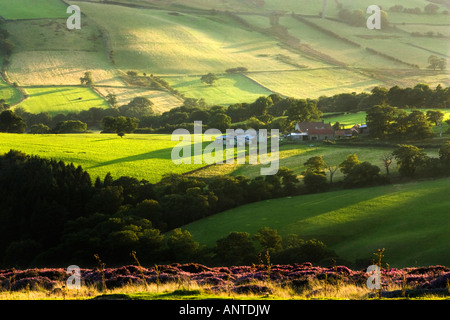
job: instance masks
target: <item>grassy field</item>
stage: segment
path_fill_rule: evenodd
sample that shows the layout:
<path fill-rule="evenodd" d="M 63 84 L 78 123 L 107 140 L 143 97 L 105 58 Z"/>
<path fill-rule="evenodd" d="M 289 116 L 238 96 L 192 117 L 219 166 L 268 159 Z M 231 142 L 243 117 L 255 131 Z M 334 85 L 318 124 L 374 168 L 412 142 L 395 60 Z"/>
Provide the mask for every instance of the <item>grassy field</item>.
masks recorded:
<path fill-rule="evenodd" d="M 40 0 L 38 5 L 32 5 L 29 0 L 16 0 L 12 1 L 8 0 L 0 0 L 0 5 L 1 9 L 0 16 L 6 19 L 25 19 L 48 18 L 61 18 L 70 16 L 66 12 L 67 7 L 61 1 L 55 0 Z"/>
<path fill-rule="evenodd" d="M 103 96 L 105 97 L 109 94 L 114 94 L 117 98 L 117 105 L 121 106 L 122 105 L 127 104 L 135 97 L 145 97 L 151 100 L 154 104 L 151 108 L 157 113 L 163 113 L 175 107 L 177 107 L 183 104 L 182 99 L 170 93 L 165 91 L 151 90 L 144 88 L 112 86 L 96 86 L 95 90 Z"/>
<path fill-rule="evenodd" d="M 337 60 L 342 62 L 351 67 L 369 67 L 377 68 L 381 67 L 390 68 L 394 68 L 399 67 L 399 64 L 391 61 L 384 58 L 367 52 L 364 47 L 357 47 L 327 34 L 320 30 L 310 25 L 296 19 L 290 16 L 285 16 L 280 19 L 280 24 L 287 28 L 291 35 L 301 40 L 301 42 Z M 367 29 L 351 27 L 343 23 L 315 18 L 311 18 L 307 20 L 326 28 L 334 32 L 339 29 L 339 35 L 350 39 L 349 35 L 355 31 L 364 33 Z"/>
<path fill-rule="evenodd" d="M 19 150 L 28 154 L 38 155 L 44 158 L 51 158 L 81 166 L 90 173 L 92 181 L 98 176 L 103 178 L 109 171 L 115 179 L 121 176 L 131 176 L 154 183 L 158 182 L 164 173 L 183 173 L 205 166 L 201 164 L 190 164 L 176 165 L 171 160 L 172 148 L 180 142 L 171 140 L 171 135 L 127 135 L 121 138 L 114 134 L 76 134 L 56 135 L 0 134 L 0 153 L 7 152 L 11 149 Z"/>
<path fill-rule="evenodd" d="M 100 108 L 108 108 L 109 106 L 106 101 L 91 89 L 83 87 L 76 87 L 63 86 L 59 87 L 35 87 L 26 88 L 25 90 L 29 97 L 15 107 L 22 107 L 28 112 L 36 114 L 43 112 L 48 112 L 51 116 L 59 113 L 66 114 L 70 112 L 74 112 L 77 113 L 84 110 L 87 110 L 93 107 Z"/>
<path fill-rule="evenodd" d="M 247 205 L 220 213 L 185 226 L 184 229 L 189 230 L 196 241 L 209 246 L 213 245 L 217 239 L 227 236 L 231 231 L 244 231 L 253 234 L 262 227 L 277 229 L 281 236 L 296 234 L 303 238 L 316 238 L 321 240 L 341 257 L 349 260 L 374 258 L 372 254 L 379 248 L 386 248 L 384 261 L 392 267 L 411 266 L 426 266 L 434 264 L 450 265 L 450 258 L 448 254 L 450 239 L 448 231 L 448 208 L 450 204 L 449 184 L 450 178 L 427 181 L 360 189 L 340 191 L 263 201 Z"/>
<path fill-rule="evenodd" d="M 56 51 L 24 51 L 13 54 L 11 60 L 11 64 L 8 69 L 8 75 L 13 82 L 17 82 L 19 86 L 41 85 L 41 86 L 64 85 L 79 85 L 81 76 L 82 78 L 85 72 L 91 72 L 96 85 L 123 85 L 122 81 L 118 79 L 114 68 L 104 59 L 102 55 L 96 52 Z"/>
<path fill-rule="evenodd" d="M 325 162 L 331 166 L 339 165 L 350 154 L 356 153 L 360 161 L 368 161 L 384 170 L 383 163 L 381 159 L 382 156 L 393 151 L 395 147 L 370 147 L 370 150 L 366 147 L 356 146 L 324 145 L 320 143 L 310 144 L 291 144 L 281 145 L 279 149 L 279 166 L 291 169 L 296 175 L 300 176 L 305 169 L 304 163 L 311 157 L 318 156 L 323 156 Z M 191 174 L 191 176 L 198 177 L 210 177 L 218 175 L 230 175 L 234 176 L 243 175 L 250 178 L 254 178 L 260 175 L 261 168 L 270 166 L 267 164 L 250 164 L 247 160 L 245 164 L 226 164 L 207 167 Z M 438 157 L 437 150 L 431 148 L 425 150 L 429 156 Z M 337 181 L 343 178 L 343 174 L 338 170 L 333 177 L 333 181 Z M 396 174 L 395 160 L 389 171 Z"/>
<path fill-rule="evenodd" d="M 95 24 L 84 18 L 81 30 L 67 30 L 65 19 L 40 19 L 34 20 L 8 21 L 5 25 L 15 46 L 14 52 L 10 58 L 11 62 L 7 69 L 7 73 L 12 82 L 16 82 L 19 86 L 36 85 L 79 85 L 84 72 L 90 71 L 96 84 L 124 85 L 116 76 L 116 71 L 108 60 L 101 32 Z"/>
<path fill-rule="evenodd" d="M 0 79 L 0 99 L 4 99 L 8 103 L 10 104 L 14 104 L 20 101 L 21 97 L 21 95 L 19 91 L 1 80 L 1 77 Z"/>
<path fill-rule="evenodd" d="M 273 93 L 272 92 L 243 76 L 238 74 L 226 74 L 224 75 L 218 75 L 219 80 L 218 80 L 211 86 L 200 81 L 200 76 L 168 77 L 165 78 L 171 85 L 175 89 L 187 97 L 194 98 L 204 98 L 207 104 L 214 105 L 227 105 L 244 102 L 251 103 L 261 96 L 267 96 Z"/>
<path fill-rule="evenodd" d="M 261 72 L 248 74 L 248 77 L 269 88 L 283 95 L 298 98 L 317 98 L 321 96 L 330 96 L 339 93 L 348 93 L 355 92 L 370 91 L 374 86 L 383 85 L 381 81 L 375 80 L 358 72 L 354 72 L 346 69 L 338 68 L 320 68 L 318 69 L 306 69 L 302 71 L 280 72 Z"/>
<path fill-rule="evenodd" d="M 142 8 L 133 8 L 94 2 L 70 1 L 83 9 L 82 30 L 66 30 L 65 23 L 66 14 L 61 2 L 48 0 L 34 12 L 27 6 L 13 6 L 4 0 L 4 16 L 9 18 L 6 25 L 15 47 L 7 73 L 10 79 L 20 86 L 43 85 L 78 85 L 80 77 L 87 71 L 92 72 L 96 85 L 111 87 L 127 87 L 118 76 L 120 71 L 134 70 L 166 77 L 176 89 L 188 97 L 203 98 L 211 104 L 227 104 L 253 100 L 258 96 L 273 92 L 287 96 L 312 98 L 341 92 L 368 91 L 377 85 L 413 85 L 418 82 L 449 85 L 448 73 L 412 69 L 405 65 L 365 51 L 365 47 L 371 47 L 410 63 L 416 63 L 422 68 L 426 67 L 428 56 L 433 52 L 448 56 L 448 47 L 441 38 L 412 37 L 410 33 L 425 25 L 428 32 L 437 24 L 435 32 L 440 32 L 448 22 L 447 15 L 418 15 L 389 13 L 390 20 L 397 28 L 375 32 L 364 27 L 356 28 L 343 23 L 317 18 L 322 8 L 322 2 L 285 0 L 282 7 L 275 1 L 266 1 L 263 7 L 248 1 L 199 1 L 162 3 L 158 1 L 141 2 Z M 277 9 L 285 13 L 279 23 L 303 45 L 303 49 L 290 47 L 270 29 L 269 11 Z M 222 74 L 227 68 L 244 67 L 248 69 L 247 79 L 239 75 L 223 76 L 212 88 L 192 79 L 210 72 Z M 312 22 L 360 44 L 360 48 L 348 44 L 312 26 L 288 16 L 292 12 L 310 15 L 307 19 Z M 352 10 L 365 9 L 371 1 L 343 3 L 342 8 Z M 169 109 L 174 100 L 170 96 L 158 97 L 162 105 L 158 107 L 160 111 Z M 337 2 L 328 2 L 327 16 L 336 18 L 339 8 Z M 237 17 L 207 12 L 212 8 L 236 12 Z M 405 7 L 416 6 L 422 8 L 428 3 L 423 0 L 404 3 Z M 344 63 L 348 69 L 334 68 L 336 61 Z M 382 1 L 381 5 L 385 10 L 392 5 L 387 1 Z M 108 57 L 110 50 L 114 51 L 114 65 Z M 418 18 L 417 25 L 409 24 L 412 18 Z M 120 101 L 130 96 L 122 91 Z M 156 6 L 166 10 L 151 10 Z M 245 14 L 250 11 L 258 14 Z"/>
<path fill-rule="evenodd" d="M 170 11 L 137 9 L 90 3 L 83 3 L 83 12 L 109 33 L 111 47 L 115 52 L 116 65 L 119 69 L 126 70 L 130 69 L 162 75 L 199 74 L 210 72 L 220 73 L 231 67 L 245 66 L 250 70 L 285 69 L 290 67 L 275 59 L 257 58 L 260 54 L 273 54 L 273 50 L 286 53 L 287 51 L 276 47 L 276 41 L 269 37 L 243 29 L 229 18 L 223 17 L 210 17 L 183 13 L 174 16 Z"/>
<path fill-rule="evenodd" d="M 349 128 L 356 124 L 362 124 L 366 123 L 366 112 L 361 111 L 354 113 L 346 113 L 341 115 L 337 115 L 325 118 L 325 122 L 329 122 L 332 124 L 339 122 L 340 124 L 345 126 L 345 128 Z M 444 113 L 444 121 L 450 118 L 450 110 L 444 109 L 438 109 Z M 414 109 L 426 113 L 429 109 Z M 443 129 L 445 133 L 448 124 L 443 123 Z M 405 109 L 405 111 L 409 112 L 413 111 L 410 109 Z"/>

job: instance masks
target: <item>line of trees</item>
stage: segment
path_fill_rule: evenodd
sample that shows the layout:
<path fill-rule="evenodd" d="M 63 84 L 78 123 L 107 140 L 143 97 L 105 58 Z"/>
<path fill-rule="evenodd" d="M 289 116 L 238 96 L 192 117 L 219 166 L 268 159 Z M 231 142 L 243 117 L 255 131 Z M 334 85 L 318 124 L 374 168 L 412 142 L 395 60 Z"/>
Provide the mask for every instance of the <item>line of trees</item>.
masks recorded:
<path fill-rule="evenodd" d="M 446 142 L 439 150 L 439 158 L 430 158 L 418 147 L 402 144 L 392 153 L 383 158 L 387 174 L 382 176 L 380 168 L 369 163 L 359 161 L 356 155 L 350 155 L 337 167 L 328 166 L 321 157 L 310 158 L 305 164 L 306 170 L 303 184 L 289 168 L 281 168 L 276 175 L 253 178 L 224 176 L 200 179 L 174 174 L 166 175 L 160 182 L 152 184 L 147 181 L 125 176 L 114 179 L 109 173 L 103 179 L 97 178 L 93 182 L 88 173 L 79 166 L 28 155 L 12 150 L 0 157 L 0 254 L 2 266 L 59 266 L 76 261 L 80 264 L 92 264 L 92 253 L 97 253 L 112 264 L 127 263 L 130 251 L 136 251 L 143 263 L 164 263 L 189 259 L 209 264 L 230 264 L 243 263 L 254 254 L 247 234 L 235 234 L 217 242 L 215 248 L 200 248 L 188 232 L 179 230 L 166 237 L 162 234 L 219 212 L 253 202 L 274 198 L 326 191 L 332 185 L 336 188 L 354 188 L 387 183 L 393 178 L 388 173 L 392 160 L 396 158 L 400 177 L 410 179 L 450 175 L 450 142 Z M 297 246 L 274 246 L 269 248 L 264 236 L 260 235 L 255 238 L 265 250 L 271 249 L 282 262 L 291 263 L 307 257 L 300 254 L 305 248 L 300 240 Z M 311 250 L 307 260 L 312 261 L 314 254 L 317 259 L 331 256 L 325 246 L 319 242 L 307 244 Z M 332 176 L 339 168 L 344 174 L 343 182 L 333 183 Z M 246 242 L 248 251 L 239 251 Z M 330 174 L 330 183 L 326 177 L 327 170 Z M 229 242 L 234 243 L 236 248 L 232 247 Z"/>
<path fill-rule="evenodd" d="M 364 111 L 369 109 L 374 106 L 386 104 L 392 106 L 402 109 L 411 108 L 420 108 L 443 109 L 450 108 L 450 88 L 439 85 L 434 89 L 430 88 L 430 85 L 420 83 L 413 87 L 402 88 L 398 86 L 394 86 L 390 88 L 379 87 L 379 86 L 373 88 L 370 93 L 347 93 L 339 94 L 329 97 L 319 97 L 317 101 L 318 108 L 323 112 L 349 112 Z"/>
<path fill-rule="evenodd" d="M 433 124 L 437 125 L 443 121 L 444 113 L 438 110 L 430 110 L 425 113 L 418 110 L 414 110 L 410 113 L 406 112 L 407 111 L 386 105 L 379 105 L 371 108 L 367 111 L 366 122 L 370 130 L 370 135 L 375 138 L 387 138 L 399 140 L 404 138 L 415 139 L 424 139 L 434 136 L 433 129 Z"/>
<path fill-rule="evenodd" d="M 344 174 L 344 179 L 338 184 L 345 188 L 356 188 L 388 184 L 394 180 L 424 178 L 445 176 L 450 174 L 450 141 L 448 141 L 439 148 L 439 158 L 429 157 L 424 150 L 413 145 L 399 144 L 395 150 L 391 153 L 385 153 L 381 158 L 386 174 L 382 175 L 382 170 L 379 166 L 374 165 L 367 161 L 359 161 L 357 154 L 351 154 L 337 166 L 332 166 L 325 161 L 322 156 L 315 156 L 308 159 L 304 164 L 306 170 L 302 173 L 304 177 L 303 181 L 307 192 L 313 193 L 326 191 L 330 189 L 333 183 L 333 177 L 338 169 Z M 390 167 L 396 159 L 398 169 L 399 177 L 393 177 L 390 173 Z M 327 174 L 330 177 L 328 182 Z"/>
<path fill-rule="evenodd" d="M 7 30 L 3 28 L 3 23 L 4 23 L 1 19 L 0 22 L 0 53 L 2 53 L 6 55 L 8 60 L 8 56 L 12 53 L 12 51 L 14 48 L 14 44 L 9 38 L 10 34 Z"/>
<path fill-rule="evenodd" d="M 206 127 L 219 128 L 223 131 L 229 128 L 278 129 L 282 132 L 293 131 L 296 121 L 316 121 L 323 118 L 323 113 L 368 111 L 373 114 L 380 105 L 386 110 L 392 107 L 397 107 L 396 118 L 411 122 L 417 121 L 413 117 L 421 117 L 417 111 L 407 120 L 405 111 L 400 109 L 413 108 L 419 108 L 438 109 L 450 107 L 450 90 L 439 85 L 434 90 L 425 84 L 418 84 L 412 88 L 402 88 L 395 86 L 388 89 L 381 87 L 374 87 L 370 93 L 342 93 L 327 97 L 323 96 L 316 99 L 301 99 L 289 97 L 285 98 L 277 94 L 259 97 L 253 103 L 235 103 L 227 107 L 218 105 L 208 106 L 204 99 L 186 98 L 183 104 L 161 114 L 156 114 L 153 109 L 153 102 L 146 97 L 136 97 L 127 104 L 117 106 L 117 96 L 110 94 L 105 98 L 112 107 L 107 109 L 93 108 L 77 113 L 59 114 L 52 116 L 48 113 L 30 114 L 20 107 L 14 108 L 14 114 L 20 118 L 33 133 L 46 133 L 57 127 L 59 123 L 66 121 L 80 121 L 86 124 L 87 129 L 100 130 L 107 132 L 117 132 L 122 130 L 112 130 L 110 126 L 104 127 L 110 119 L 103 121 L 105 117 L 124 117 L 133 123 L 133 130 L 137 133 L 170 133 L 179 128 L 192 129 L 194 121 L 202 121 Z M 10 111 L 10 107 L 4 100 L 0 100 L 0 112 Z M 384 129 L 373 122 L 375 131 Z M 4 118 L 15 116 L 5 114 Z M 400 136 L 398 132 L 394 134 L 391 135 Z M 419 132 L 411 129 L 412 133 Z M 18 128 L 23 128 L 22 123 Z"/>

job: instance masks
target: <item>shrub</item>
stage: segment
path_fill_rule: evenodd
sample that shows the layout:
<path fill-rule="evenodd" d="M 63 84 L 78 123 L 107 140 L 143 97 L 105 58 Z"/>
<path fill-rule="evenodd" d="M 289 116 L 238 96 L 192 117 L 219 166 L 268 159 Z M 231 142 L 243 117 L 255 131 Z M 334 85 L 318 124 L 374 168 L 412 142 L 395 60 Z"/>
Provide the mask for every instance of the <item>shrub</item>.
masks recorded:
<path fill-rule="evenodd" d="M 31 126 L 30 129 L 30 133 L 35 134 L 46 134 L 51 132 L 49 131 L 51 131 L 49 127 L 41 123 L 40 124 L 36 124 Z"/>
<path fill-rule="evenodd" d="M 68 121 L 59 122 L 53 130 L 54 133 L 61 133 L 59 134 L 66 133 L 82 133 L 86 132 L 87 128 L 87 124 L 78 120 L 66 120 Z"/>
<path fill-rule="evenodd" d="M 307 191 L 312 193 L 321 192 L 326 190 L 328 186 L 327 179 L 325 173 L 319 172 L 314 172 L 308 171 L 305 175 L 303 180 L 307 189 Z"/>

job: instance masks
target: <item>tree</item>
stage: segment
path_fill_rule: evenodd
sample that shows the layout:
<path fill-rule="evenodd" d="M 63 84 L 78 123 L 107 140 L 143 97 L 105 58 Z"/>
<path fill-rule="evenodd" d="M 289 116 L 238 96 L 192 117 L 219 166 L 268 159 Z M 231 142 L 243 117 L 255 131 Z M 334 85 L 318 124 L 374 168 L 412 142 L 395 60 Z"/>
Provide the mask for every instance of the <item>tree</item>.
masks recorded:
<path fill-rule="evenodd" d="M 103 133 L 117 133 L 121 138 L 127 133 L 131 133 L 137 128 L 139 123 L 138 119 L 134 118 L 129 118 L 122 116 L 115 117 L 107 116 L 102 119 L 102 123 Z"/>
<path fill-rule="evenodd" d="M 291 194 L 296 188 L 296 186 L 299 181 L 296 174 L 290 169 L 286 167 L 280 167 L 278 171 L 275 176 L 279 178 L 280 180 L 280 184 L 282 187 L 282 193 L 286 195 Z M 270 177 L 270 175 L 269 174 L 266 178 Z"/>
<path fill-rule="evenodd" d="M 389 92 L 386 88 L 377 86 L 371 90 L 371 94 L 367 99 L 367 103 L 371 106 L 381 105 L 385 105 L 387 103 L 388 97 L 388 92 Z"/>
<path fill-rule="evenodd" d="M 343 161 L 339 166 L 340 169 L 343 174 L 346 175 L 350 173 L 353 168 L 357 165 L 361 164 L 356 154 L 351 154 L 347 156 L 346 160 Z"/>
<path fill-rule="evenodd" d="M 214 73 L 209 73 L 207 74 L 202 76 L 200 80 L 204 83 L 209 84 L 210 86 L 214 85 L 212 84 L 219 79 Z"/>
<path fill-rule="evenodd" d="M 143 231 L 139 235 L 139 246 L 145 257 L 153 256 L 161 251 L 164 247 L 164 236 L 159 229 L 151 228 L 143 228 Z"/>
<path fill-rule="evenodd" d="M 430 69 L 436 70 L 437 69 L 444 70 L 446 67 L 446 59 L 444 58 L 440 58 L 435 55 L 430 55 L 428 59 L 429 66 L 427 67 Z"/>
<path fill-rule="evenodd" d="M 94 83 L 91 72 L 85 72 L 83 77 L 80 78 L 81 85 L 83 85 L 87 87 L 92 87 Z"/>
<path fill-rule="evenodd" d="M 266 128 L 266 123 L 263 122 L 259 120 L 259 119 L 255 117 L 252 117 L 245 121 L 245 123 L 247 128 L 249 128 L 257 130 L 261 129 Z"/>
<path fill-rule="evenodd" d="M 225 114 L 223 113 L 218 113 L 211 117 L 207 124 L 210 128 L 214 128 L 220 130 L 221 132 L 225 132 L 231 125 L 231 118 Z"/>
<path fill-rule="evenodd" d="M 440 7 L 438 5 L 431 3 L 427 5 L 426 5 L 424 9 L 424 12 L 428 14 L 436 14 Z"/>
<path fill-rule="evenodd" d="M 270 227 L 265 227 L 260 229 L 259 229 L 255 235 L 253 237 L 255 240 L 259 242 L 263 250 L 263 252 L 270 251 L 277 251 L 281 249 L 282 247 L 282 237 L 279 235 L 277 230 L 269 228 Z"/>
<path fill-rule="evenodd" d="M 216 241 L 216 245 L 214 249 L 217 259 L 219 263 L 227 264 L 242 265 L 247 265 L 256 257 L 256 252 L 249 233 L 245 232 L 232 232 L 226 237 L 220 239 Z"/>
<path fill-rule="evenodd" d="M 6 110 L 0 113 L 0 132 L 17 133 L 24 133 L 26 129 L 26 124 L 23 120 L 22 118 L 17 115 L 11 110 Z"/>
<path fill-rule="evenodd" d="M 153 102 L 147 98 L 145 97 L 135 97 L 126 105 L 120 106 L 119 109 L 120 114 L 123 116 L 132 118 L 132 117 L 136 118 L 140 118 L 154 114 L 154 112 L 152 108 L 153 104 Z"/>
<path fill-rule="evenodd" d="M 450 166 L 450 141 L 447 141 L 440 147 L 439 152 L 439 158 L 446 166 Z"/>
<path fill-rule="evenodd" d="M 392 154 L 393 154 L 397 161 L 397 165 L 399 166 L 399 173 L 403 176 L 410 177 L 414 177 L 417 167 L 424 163 L 427 157 L 426 153 L 421 149 L 415 146 L 411 145 L 399 145 L 397 149 L 394 150 Z"/>
<path fill-rule="evenodd" d="M 10 108 L 10 105 L 5 101 L 7 100 L 1 99 L 0 100 L 0 112 L 2 112 Z"/>
<path fill-rule="evenodd" d="M 395 120 L 395 117 L 397 113 L 397 108 L 386 105 L 376 105 L 367 110 L 366 121 L 367 125 L 370 129 L 370 135 L 376 138 L 385 138 L 388 132 L 389 127 L 391 122 Z"/>
<path fill-rule="evenodd" d="M 307 171 L 304 176 L 303 180 L 306 188 L 309 192 L 313 193 L 325 191 L 328 186 L 327 183 L 327 179 L 324 171 L 320 172 Z"/>
<path fill-rule="evenodd" d="M 31 126 L 30 129 L 30 133 L 35 134 L 46 134 L 51 132 L 49 131 L 51 131 L 49 127 L 41 123 L 40 124 L 36 124 Z"/>
<path fill-rule="evenodd" d="M 381 159 L 383 163 L 386 170 L 386 174 L 389 175 L 389 168 L 392 163 L 392 161 L 394 157 L 392 153 L 388 153 L 384 155 L 383 155 Z"/>
<path fill-rule="evenodd" d="M 135 71 L 129 70 L 131 71 L 128 71 L 126 72 L 128 76 L 133 77 L 137 77 L 138 75 L 139 74 Z"/>
<path fill-rule="evenodd" d="M 115 127 L 116 133 L 132 133 L 138 126 L 138 120 L 139 119 L 120 116 L 115 118 Z"/>
<path fill-rule="evenodd" d="M 114 94 L 111 93 L 107 95 L 106 98 L 107 103 L 112 107 L 116 107 L 117 103 L 117 96 Z"/>
<path fill-rule="evenodd" d="M 320 120 L 322 113 L 317 107 L 316 101 L 301 99 L 290 99 L 288 108 L 287 109 L 286 114 L 288 117 L 288 121 L 293 122 L 300 122 Z"/>
<path fill-rule="evenodd" d="M 440 124 L 444 118 L 445 114 L 442 111 L 438 110 L 428 110 L 426 113 L 426 115 L 429 121 L 433 122 L 436 126 Z"/>
<path fill-rule="evenodd" d="M 6 39 L 1 39 L 0 37 L 0 52 L 4 52 L 6 55 L 10 55 L 15 47 L 13 42 L 9 39 L 5 38 Z"/>
<path fill-rule="evenodd" d="M 269 108 L 273 106 L 273 103 L 270 97 L 266 97 L 262 96 L 252 103 L 247 107 L 248 114 L 248 118 L 253 116 L 258 117 L 266 114 L 269 109 Z"/>
<path fill-rule="evenodd" d="M 327 165 L 327 166 L 326 170 L 327 169 L 330 175 L 330 184 L 334 183 L 333 182 L 333 177 L 335 173 L 339 167 L 337 166 L 333 166 Z"/>
<path fill-rule="evenodd" d="M 376 185 L 382 182 L 380 173 L 381 171 L 379 167 L 370 163 L 366 161 L 358 164 L 352 167 L 345 176 L 344 181 L 344 186 L 350 188 L 367 186 Z"/>
<path fill-rule="evenodd" d="M 86 132 L 87 128 L 87 124 L 82 122 L 78 120 L 69 120 L 65 121 L 59 122 L 53 130 L 54 133 L 59 133 L 57 134 L 66 133 L 82 133 Z"/>
<path fill-rule="evenodd" d="M 192 236 L 188 230 L 183 231 L 179 228 L 175 228 L 169 237 L 167 243 L 169 250 L 174 259 L 179 262 L 190 261 L 195 255 L 199 249 L 199 243 L 194 241 Z"/>
<path fill-rule="evenodd" d="M 315 156 L 310 158 L 304 163 L 304 165 L 307 170 L 306 169 L 307 173 L 309 171 L 315 173 L 323 173 L 323 169 L 327 167 L 323 159 L 323 156 Z"/>
<path fill-rule="evenodd" d="M 414 139 L 423 139 L 431 137 L 434 135 L 432 127 L 432 124 L 424 113 L 418 110 L 414 110 L 409 114 L 407 118 L 408 124 L 406 131 L 406 137 Z"/>

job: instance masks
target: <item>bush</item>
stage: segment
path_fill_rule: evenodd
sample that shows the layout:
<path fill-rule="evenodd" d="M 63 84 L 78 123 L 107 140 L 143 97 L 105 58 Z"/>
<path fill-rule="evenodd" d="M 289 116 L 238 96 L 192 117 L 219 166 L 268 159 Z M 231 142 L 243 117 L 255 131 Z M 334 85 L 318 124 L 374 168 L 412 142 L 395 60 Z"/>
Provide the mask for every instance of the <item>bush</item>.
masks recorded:
<path fill-rule="evenodd" d="M 82 133 L 86 132 L 87 128 L 87 124 L 78 120 L 66 120 L 68 121 L 59 122 L 53 130 L 54 133 Z"/>
<path fill-rule="evenodd" d="M 328 186 L 327 181 L 326 175 L 323 173 L 316 173 L 310 171 L 306 173 L 304 177 L 304 181 L 307 191 L 313 193 L 321 192 L 326 190 Z"/>
<path fill-rule="evenodd" d="M 369 186 L 381 184 L 385 182 L 385 178 L 381 176 L 381 171 L 379 167 L 368 162 L 363 162 L 358 164 L 357 164 L 350 169 L 346 175 L 344 179 L 344 187 L 351 188 Z"/>
<path fill-rule="evenodd" d="M 31 126 L 30 129 L 30 133 L 35 134 L 46 134 L 51 132 L 49 131 L 51 131 L 49 127 L 41 123 L 40 124 L 36 124 Z"/>
<path fill-rule="evenodd" d="M 289 264 L 309 262 L 316 263 L 322 261 L 327 258 L 335 258 L 336 254 L 332 251 L 322 242 L 315 239 L 305 241 L 300 241 L 297 245 L 289 247 L 278 252 L 273 255 L 272 259 L 274 263 L 281 264 Z"/>

